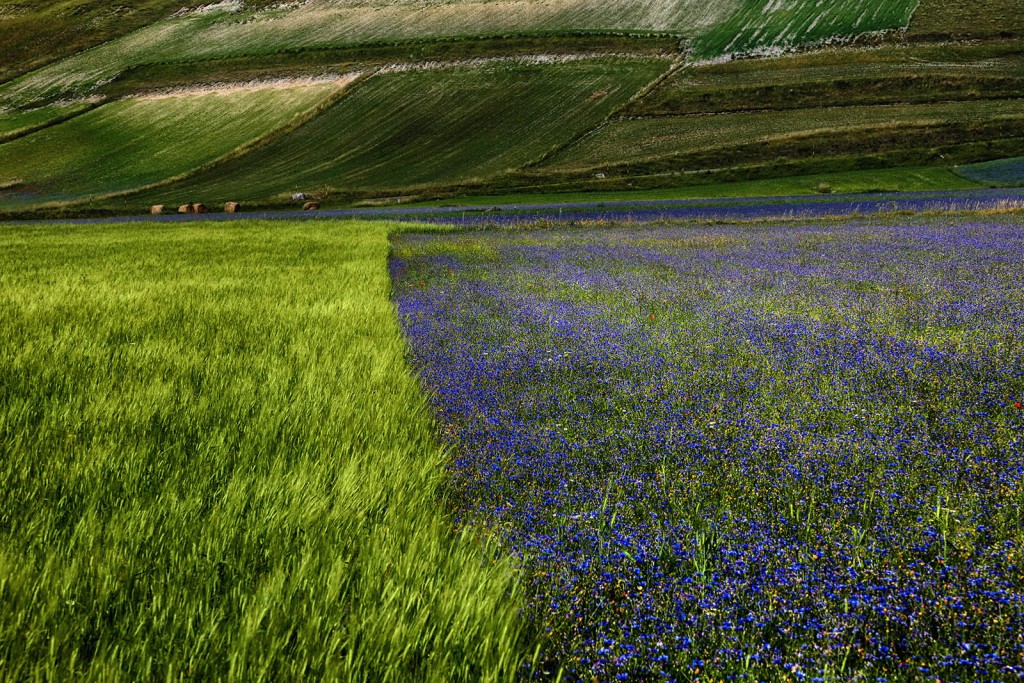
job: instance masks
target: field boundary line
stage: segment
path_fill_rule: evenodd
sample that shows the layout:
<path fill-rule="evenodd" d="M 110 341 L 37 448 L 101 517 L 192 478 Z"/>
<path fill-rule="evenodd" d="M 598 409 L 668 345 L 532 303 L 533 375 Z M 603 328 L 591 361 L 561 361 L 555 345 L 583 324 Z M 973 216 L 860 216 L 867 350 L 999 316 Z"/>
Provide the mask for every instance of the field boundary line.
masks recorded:
<path fill-rule="evenodd" d="M 289 122 L 265 135 L 245 143 L 223 155 L 185 172 L 161 180 L 157 182 L 120 191 L 64 202 L 56 202 L 40 205 L 38 209 L 57 208 L 70 208 L 92 202 L 127 197 L 178 182 L 201 172 L 207 171 L 268 144 L 294 131 L 322 114 L 346 98 L 355 87 L 374 75 L 374 73 L 356 72 L 356 77 L 339 87 L 337 91 L 310 109 L 297 115 Z"/>
<path fill-rule="evenodd" d="M 0 144 L 2 144 L 25 137 L 48 128 L 56 126 L 90 112 L 109 102 L 106 98 L 102 98 L 95 101 L 89 101 L 86 106 L 79 110 L 62 115 L 54 119 L 29 127 L 4 134 L 0 134 Z"/>
<path fill-rule="evenodd" d="M 600 130 L 619 113 L 636 102 L 641 100 L 652 92 L 685 65 L 685 55 L 671 61 L 668 69 L 638 91 L 620 106 L 615 108 L 603 119 L 594 126 L 578 133 L 567 140 L 553 147 L 537 158 L 521 166 L 519 170 L 526 171 L 537 167 Z"/>

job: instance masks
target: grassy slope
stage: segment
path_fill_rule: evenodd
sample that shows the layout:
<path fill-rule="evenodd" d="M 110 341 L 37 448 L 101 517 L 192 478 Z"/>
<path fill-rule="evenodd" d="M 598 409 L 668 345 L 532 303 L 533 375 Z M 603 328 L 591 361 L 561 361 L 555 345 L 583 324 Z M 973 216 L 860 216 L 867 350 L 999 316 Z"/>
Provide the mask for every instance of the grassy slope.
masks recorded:
<path fill-rule="evenodd" d="M 724 17 L 732 8 L 732 0 L 720 0 L 710 3 L 693 0 L 649 0 L 640 3 L 588 2 L 581 0 L 502 0 L 484 3 L 447 2 L 435 3 L 372 3 L 339 7 L 337 3 L 318 2 L 290 11 L 194 14 L 159 22 L 134 33 L 35 72 L 0 88 L 0 102 L 20 105 L 44 98 L 89 93 L 97 83 L 113 78 L 130 67 L 151 63 L 272 54 L 284 51 L 335 47 L 363 43 L 481 35 L 490 36 L 516 33 L 597 30 L 661 30 L 690 32 Z"/>
<path fill-rule="evenodd" d="M 419 385 L 405 361 L 406 348 L 389 294 L 387 233 L 399 228 L 383 223 L 273 223 L 197 227 L 117 226 L 12 228 L 0 234 L 0 445 L 0 661 L 7 680 L 302 680 L 511 680 L 521 652 L 513 574 L 504 562 L 493 564 L 480 546 L 455 536 L 440 504 L 445 454 L 437 444 Z"/>
<path fill-rule="evenodd" d="M 909 37 L 913 39 L 976 38 L 990 38 L 1002 36 L 1024 37 L 1024 0 L 921 0 L 910 26 Z"/>
<path fill-rule="evenodd" d="M 847 0 L 823 5 L 815 0 L 783 3 L 779 0 L 648 0 L 626 3 L 615 0 L 496 0 L 492 2 L 445 1 L 428 3 L 379 1 L 355 4 L 320 0 L 293 9 L 192 14 L 158 22 L 134 33 L 31 74 L 0 89 L 0 100 L 20 104 L 68 93 L 82 93 L 132 67 L 154 63 L 265 55 L 288 51 L 330 48 L 348 45 L 470 36 L 493 36 L 542 32 L 617 31 L 661 32 L 693 38 L 696 56 L 705 57 L 771 46 L 788 46 L 835 36 L 905 27 L 916 0 Z"/>
<path fill-rule="evenodd" d="M 621 120 L 613 122 L 553 159 L 547 166 L 558 169 L 584 169 L 635 161 L 641 161 L 737 144 L 790 138 L 800 135 L 832 135 L 844 132 L 860 133 L 873 130 L 905 130 L 939 125 L 946 122 L 1024 118 L 1024 100 L 997 100 L 949 104 L 895 105 L 809 109 L 775 112 L 751 112 L 698 116 Z"/>
<path fill-rule="evenodd" d="M 320 192 L 397 189 L 487 177 L 521 166 L 603 119 L 667 67 L 665 62 L 619 59 L 596 59 L 557 64 L 510 62 L 380 75 L 363 82 L 329 111 L 294 132 L 251 153 L 164 188 L 146 193 L 140 202 L 171 202 L 186 196 L 212 202 L 236 198 L 263 200 L 295 191 Z"/>
<path fill-rule="evenodd" d="M 472 196 L 455 199 L 434 200 L 416 203 L 425 206 L 451 206 L 455 203 L 471 206 L 486 206 L 498 204 L 511 204 L 581 202 L 616 202 L 687 199 L 809 195 L 818 194 L 820 184 L 825 183 L 836 193 L 897 192 L 978 188 L 979 184 L 943 168 L 904 168 L 818 174 L 751 181 L 648 190 Z"/>
<path fill-rule="evenodd" d="M 788 2 L 784 0 L 742 0 L 740 9 L 727 20 L 718 24 L 710 31 L 697 37 L 694 46 L 695 56 L 707 58 L 721 55 L 786 48 L 805 43 L 810 43 L 873 32 L 906 28 L 919 0 L 833 0 L 829 2 Z"/>
<path fill-rule="evenodd" d="M 738 60 L 729 63 L 687 67 L 679 70 L 659 88 L 624 113 L 629 116 L 656 116 L 753 110 L 790 109 L 871 104 L 919 103 L 1020 97 L 1024 90 L 1024 45 L 1015 41 L 998 41 L 984 44 L 926 46 L 891 45 L 880 48 L 831 50 L 797 54 L 761 61 Z"/>
<path fill-rule="evenodd" d="M 965 178 L 980 183 L 998 186 L 1024 186 L 1024 156 L 1015 158 L 1003 159 L 957 167 L 956 172 Z"/>
<path fill-rule="evenodd" d="M 190 171 L 286 124 L 339 91 L 335 83 L 303 87 L 256 89 L 239 92 L 116 101 L 62 124 L 0 146 L 0 179 L 19 178 L 22 183 L 6 191 L 0 191 L 0 204 L 8 207 L 74 199 L 123 191 L 159 181 Z"/>
<path fill-rule="evenodd" d="M 184 6 L 190 7 L 204 4 L 206 0 L 121 0 L 117 4 L 89 0 L 21 0 L 13 2 L 5 2 L 0 8 L 0 82 L 65 56 L 70 55 L 147 25 L 170 14 Z"/>
<path fill-rule="evenodd" d="M 0 110 L 0 143 L 9 140 L 35 130 L 43 128 L 54 123 L 74 116 L 89 109 L 93 105 L 86 102 L 74 102 L 76 103 L 51 105 L 25 111 L 13 110 Z"/>

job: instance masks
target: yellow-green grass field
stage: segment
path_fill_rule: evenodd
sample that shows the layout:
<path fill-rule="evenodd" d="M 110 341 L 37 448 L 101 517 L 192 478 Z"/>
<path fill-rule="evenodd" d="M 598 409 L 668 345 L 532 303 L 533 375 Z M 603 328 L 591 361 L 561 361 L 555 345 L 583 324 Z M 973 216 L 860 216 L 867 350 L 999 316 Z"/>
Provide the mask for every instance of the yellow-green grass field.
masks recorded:
<path fill-rule="evenodd" d="M 527 164 L 598 124 L 668 68 L 666 61 L 619 58 L 603 58 L 547 63 L 524 60 L 507 60 L 434 69 L 420 69 L 379 74 L 361 82 L 329 110 L 298 129 L 244 155 L 174 183 L 125 200 L 141 206 L 150 203 L 170 203 L 191 196 L 206 202 L 283 199 L 296 192 L 327 194 L 357 190 L 388 191 L 489 178 Z"/>
<path fill-rule="evenodd" d="M 614 120 L 551 159 L 544 166 L 553 169 L 577 170 L 657 158 L 732 145 L 779 140 L 801 136 L 892 130 L 981 121 L 1017 120 L 1024 117 L 1024 100 L 997 100 L 938 104 L 859 106 L 764 112 L 753 112 Z"/>
<path fill-rule="evenodd" d="M 422 390 L 406 360 L 407 348 L 391 301 L 388 271 L 389 234 L 405 229 L 395 224 L 315 221 L 190 226 L 156 225 L 5 227 L 0 233 L 0 611 L 0 670 L 5 680 L 186 680 L 510 681 L 533 653 L 525 644 L 515 568 L 470 531 L 457 532 L 446 513 L 444 467 L 448 455 L 438 444 Z"/>
<path fill-rule="evenodd" d="M 166 180 L 191 171 L 231 153 L 288 124 L 293 123 L 339 94 L 346 80 L 296 87 L 262 87 L 195 94 L 134 98 L 113 102 L 70 120 L 0 146 L 0 187 L 9 186 L 0 192 L 0 206 L 16 207 L 75 200 L 121 192 Z"/>

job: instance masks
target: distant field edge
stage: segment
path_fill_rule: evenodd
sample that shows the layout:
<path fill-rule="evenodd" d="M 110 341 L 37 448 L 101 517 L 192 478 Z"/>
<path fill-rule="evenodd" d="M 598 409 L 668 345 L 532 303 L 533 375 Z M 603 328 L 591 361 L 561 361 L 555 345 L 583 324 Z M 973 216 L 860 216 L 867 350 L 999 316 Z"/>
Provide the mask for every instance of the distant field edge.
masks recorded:
<path fill-rule="evenodd" d="M 778 178 L 648 190 L 594 191 L 455 196 L 448 198 L 410 202 L 410 206 L 443 206 L 455 204 L 470 206 L 520 203 L 533 204 L 564 202 L 619 202 L 688 199 L 748 198 L 783 196 L 818 196 L 830 194 L 865 194 L 869 193 L 975 189 L 985 186 L 942 167 L 920 167 L 822 173 Z M 357 206 L 370 204 L 357 202 Z"/>
<path fill-rule="evenodd" d="M 1024 187 L 1024 156 L 1016 157 L 960 166 L 953 169 L 956 174 L 971 181 L 996 187 Z"/>

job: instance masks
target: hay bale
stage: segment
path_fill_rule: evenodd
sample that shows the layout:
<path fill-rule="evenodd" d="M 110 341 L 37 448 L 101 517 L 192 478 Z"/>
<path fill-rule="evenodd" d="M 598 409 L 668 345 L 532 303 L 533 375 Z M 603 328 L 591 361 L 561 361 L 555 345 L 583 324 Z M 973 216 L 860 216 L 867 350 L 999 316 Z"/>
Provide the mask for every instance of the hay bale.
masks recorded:
<path fill-rule="evenodd" d="M 315 211 L 320 210 L 320 206 L 319 202 L 306 202 L 303 206 L 303 211 Z"/>
<path fill-rule="evenodd" d="M 164 213 L 165 209 L 165 205 L 152 205 L 150 211 L 150 215 L 160 215 Z"/>
<path fill-rule="evenodd" d="M 237 202 L 227 202 L 224 206 L 224 213 L 237 213 L 241 211 L 241 205 Z"/>
<path fill-rule="evenodd" d="M 203 214 L 208 213 L 208 209 L 205 205 L 201 203 L 193 204 L 193 212 L 199 214 Z"/>
<path fill-rule="evenodd" d="M 191 204 L 184 204 L 178 207 L 178 214 L 186 214 L 194 212 L 194 206 Z"/>

